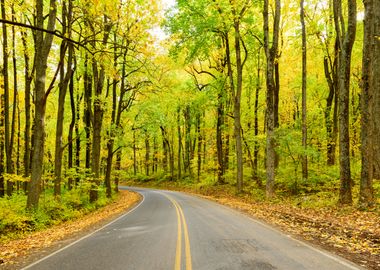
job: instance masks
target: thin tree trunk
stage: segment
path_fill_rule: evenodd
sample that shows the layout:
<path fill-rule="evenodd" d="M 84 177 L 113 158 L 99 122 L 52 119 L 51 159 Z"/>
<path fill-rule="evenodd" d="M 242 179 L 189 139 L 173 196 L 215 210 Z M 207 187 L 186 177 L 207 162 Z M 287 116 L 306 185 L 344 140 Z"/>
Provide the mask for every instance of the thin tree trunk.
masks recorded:
<path fill-rule="evenodd" d="M 28 53 L 27 42 L 27 36 L 26 32 L 22 32 L 22 39 L 24 54 L 24 62 L 25 68 L 24 72 L 25 86 L 25 95 L 24 99 L 25 107 L 24 106 L 25 112 L 25 118 L 24 141 L 24 158 L 23 156 L 24 164 L 24 176 L 25 178 L 29 177 L 30 173 L 30 159 L 31 155 L 30 142 L 30 136 L 31 122 L 30 111 L 31 103 L 30 98 L 32 78 L 33 70 L 31 73 L 29 64 L 30 60 Z M 26 192 L 26 185 L 25 187 L 24 186 Z M 27 183 L 25 181 L 25 186 Z"/>
<path fill-rule="evenodd" d="M 145 173 L 148 177 L 150 174 L 150 143 L 150 139 L 148 134 L 145 134 Z"/>
<path fill-rule="evenodd" d="M 242 146 L 241 123 L 241 98 L 243 79 L 243 65 L 241 57 L 241 51 L 240 44 L 241 40 L 240 31 L 240 19 L 235 19 L 234 25 L 235 35 L 235 50 L 236 62 L 237 78 L 236 91 L 233 92 L 234 106 L 234 131 L 236 147 L 237 170 L 236 172 L 237 192 L 242 192 L 243 188 L 243 155 Z"/>
<path fill-rule="evenodd" d="M 77 90 L 76 101 L 76 114 L 75 129 L 76 139 L 75 158 L 75 163 L 77 176 L 75 180 L 75 187 L 78 183 L 80 178 L 79 177 L 80 161 L 81 161 L 80 157 L 81 149 L 81 138 L 79 129 L 80 115 L 80 108 L 81 98 L 79 94 L 79 89 Z M 79 80 L 77 83 L 78 83 L 79 86 Z"/>
<path fill-rule="evenodd" d="M 4 148 L 5 150 L 4 139 L 4 96 L 2 93 L 0 96 L 0 197 L 4 197 L 5 195 L 5 184 L 4 175 L 5 169 L 4 165 L 5 161 Z"/>
<path fill-rule="evenodd" d="M 225 183 L 224 178 L 225 168 L 224 164 L 223 147 L 223 128 L 224 112 L 223 105 L 224 103 L 222 90 L 222 88 L 218 94 L 217 120 L 216 127 L 216 132 L 217 160 L 218 164 L 217 169 L 217 181 L 220 185 Z"/>
<path fill-rule="evenodd" d="M 73 168 L 73 133 L 74 127 L 76 124 L 76 111 L 74 95 L 74 77 L 72 73 L 70 80 L 69 85 L 70 103 L 71 113 L 71 121 L 69 125 L 68 138 L 68 168 L 69 170 Z M 70 191 L 73 187 L 73 183 L 74 179 L 71 175 L 68 180 L 68 188 Z"/>
<path fill-rule="evenodd" d="M 198 137 L 197 154 L 197 181 L 200 182 L 200 178 L 202 161 L 202 141 L 203 141 L 201 129 L 201 115 L 200 112 L 197 116 L 197 133 Z"/>
<path fill-rule="evenodd" d="M 178 143 L 178 153 L 177 160 L 178 180 L 181 180 L 182 174 L 181 167 L 181 161 L 182 141 L 181 124 L 180 117 L 181 111 L 180 107 L 178 107 L 177 112 L 177 125 Z"/>
<path fill-rule="evenodd" d="M 86 54 L 84 66 L 85 71 L 84 76 L 84 120 L 85 124 L 86 142 L 85 165 L 85 169 L 89 170 L 91 166 L 91 148 L 92 143 L 91 138 L 91 130 L 92 116 L 91 103 L 93 86 L 92 81 L 92 77 L 89 72 L 88 63 L 88 58 L 87 54 Z"/>
<path fill-rule="evenodd" d="M 254 115 L 254 135 L 256 139 L 257 137 L 259 133 L 258 113 L 259 105 L 259 95 L 261 88 L 261 60 L 260 62 L 261 56 L 261 51 L 259 48 L 257 59 L 257 77 L 255 93 Z M 259 145 L 257 141 L 258 140 L 255 140 L 254 145 L 253 167 L 253 173 L 255 180 L 260 188 L 261 186 L 262 188 L 262 182 L 258 175 L 258 165 Z"/>
<path fill-rule="evenodd" d="M 133 132 L 133 170 L 135 177 L 137 174 L 137 154 L 136 137 L 136 132 L 135 128 L 132 128 Z"/>
<path fill-rule="evenodd" d="M 300 14 L 300 18 L 302 30 L 302 145 L 306 153 L 307 147 L 307 88 L 306 90 L 307 84 L 307 51 L 306 34 L 305 17 L 304 4 L 304 0 L 301 0 L 300 5 L 301 9 Z M 307 155 L 305 152 L 302 156 L 302 177 L 304 180 L 308 178 L 308 160 Z"/>
<path fill-rule="evenodd" d="M 9 85 L 8 62 L 8 58 L 9 54 L 8 49 L 8 42 L 7 27 L 5 23 L 2 24 L 3 48 L 3 67 L 2 71 L 3 77 L 4 99 L 4 126 L 5 134 L 4 138 L 5 142 L 6 169 L 6 172 L 10 174 L 12 173 L 12 149 L 10 143 L 10 125 L 9 120 L 10 114 L 9 110 L 10 106 L 9 97 Z M 12 195 L 13 187 L 13 182 L 7 181 L 6 189 L 8 197 Z M 1 15 L 2 19 L 6 20 L 5 0 L 1 0 Z"/>

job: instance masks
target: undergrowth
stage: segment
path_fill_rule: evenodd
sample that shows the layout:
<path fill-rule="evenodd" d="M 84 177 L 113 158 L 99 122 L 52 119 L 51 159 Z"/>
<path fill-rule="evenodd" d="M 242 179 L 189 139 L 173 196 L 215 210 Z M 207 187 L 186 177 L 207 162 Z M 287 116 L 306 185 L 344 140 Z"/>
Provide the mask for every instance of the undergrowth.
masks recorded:
<path fill-rule="evenodd" d="M 27 196 L 22 192 L 15 193 L 10 197 L 6 196 L 0 199 L 0 242 L 11 239 L 17 238 L 29 232 L 40 230 L 65 221 L 72 220 L 108 204 L 112 199 L 106 198 L 104 190 L 100 190 L 99 195 L 99 199 L 94 203 L 89 203 L 88 194 L 79 188 L 68 191 L 63 189 L 61 198 L 55 198 L 51 189 L 45 190 L 41 196 L 38 210 L 28 211 L 25 209 Z"/>

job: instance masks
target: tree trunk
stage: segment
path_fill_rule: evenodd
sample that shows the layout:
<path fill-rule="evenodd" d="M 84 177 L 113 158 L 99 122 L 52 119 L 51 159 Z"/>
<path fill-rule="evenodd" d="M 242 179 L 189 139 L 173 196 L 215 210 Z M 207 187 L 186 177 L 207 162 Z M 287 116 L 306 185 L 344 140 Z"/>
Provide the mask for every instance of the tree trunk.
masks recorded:
<path fill-rule="evenodd" d="M 379 83 L 373 78 L 377 78 L 374 73 L 380 73 L 374 69 L 380 61 L 380 49 L 379 42 L 376 38 L 380 31 L 379 25 L 380 21 L 378 16 L 380 9 L 378 4 L 374 5 L 374 0 L 364 0 L 365 11 L 363 49 L 362 76 L 361 114 L 361 125 L 362 129 L 361 138 L 362 165 L 360 185 L 359 206 L 365 208 L 374 205 L 373 177 L 374 153 L 374 97 L 375 91 L 379 90 Z"/>
<path fill-rule="evenodd" d="M 10 142 L 10 146 L 13 150 L 14 146 L 16 123 L 19 125 L 19 120 L 15 118 L 19 115 L 15 113 L 17 112 L 19 107 L 18 94 L 18 85 L 17 68 L 16 47 L 16 39 L 15 26 L 12 26 L 12 51 L 13 73 L 13 108 L 11 132 Z M 16 173 L 18 173 L 18 169 L 19 163 L 18 164 L 19 156 L 19 145 L 18 143 L 16 149 L 17 151 L 16 164 L 17 168 Z M 12 19 L 13 23 L 16 20 L 15 15 L 14 4 L 12 4 Z M 14 172 L 14 167 L 12 164 L 12 172 Z M 17 183 L 17 186 L 19 190 L 19 183 Z M 19 136 L 18 138 L 18 142 L 19 142 Z"/>
<path fill-rule="evenodd" d="M 300 5 L 300 18 L 302 30 L 302 145 L 305 151 L 307 150 L 307 88 L 306 90 L 307 82 L 307 51 L 306 34 L 305 17 L 304 4 L 304 0 L 301 0 Z M 307 154 L 305 153 L 302 156 L 302 177 L 305 181 L 308 177 L 308 161 Z"/>
<path fill-rule="evenodd" d="M 237 192 L 242 192 L 243 188 L 243 155 L 242 146 L 241 123 L 241 98 L 243 79 L 243 65 L 241 57 L 241 51 L 240 44 L 241 40 L 240 31 L 240 23 L 239 19 L 235 19 L 234 25 L 235 35 L 235 49 L 236 63 L 237 77 L 236 92 L 233 92 L 234 108 L 234 131 L 236 147 L 236 155 L 237 167 L 236 176 L 237 188 Z"/>
<path fill-rule="evenodd" d="M 77 125 L 76 120 L 76 109 L 74 95 L 74 77 L 72 73 L 70 80 L 69 85 L 70 103 L 71 113 L 71 121 L 69 125 L 68 138 L 68 168 L 69 170 L 73 168 L 74 167 L 73 160 L 73 134 L 74 126 Z M 68 188 L 70 191 L 73 187 L 73 184 L 74 180 L 72 176 L 70 176 L 68 180 Z"/>
<path fill-rule="evenodd" d="M 185 153 L 184 170 L 185 172 L 189 172 L 190 176 L 192 175 L 191 166 L 191 122 L 190 107 L 191 106 L 187 105 L 184 111 L 185 127 Z"/>
<path fill-rule="evenodd" d="M 88 63 L 88 58 L 87 54 L 86 54 L 84 66 L 85 71 L 84 76 L 84 116 L 86 139 L 86 144 L 85 163 L 85 167 L 88 171 L 89 170 L 91 166 L 91 146 L 92 144 L 91 137 L 92 109 L 91 111 L 92 106 L 91 105 L 93 85 L 92 82 L 92 77 L 89 72 Z"/>
<path fill-rule="evenodd" d="M 349 119 L 349 94 L 350 86 L 351 64 L 351 60 L 352 48 L 355 40 L 356 30 L 356 0 L 348 0 L 348 16 L 347 29 L 344 29 L 345 22 L 343 21 L 342 6 L 341 0 L 334 1 L 333 9 L 334 7 L 334 16 L 335 28 L 337 35 L 339 47 L 338 71 L 339 85 L 338 97 L 339 103 L 338 111 L 339 117 L 339 145 L 340 175 L 341 187 L 340 185 L 339 204 L 352 204 L 352 183 L 350 165 L 350 150 Z"/>
<path fill-rule="evenodd" d="M 58 198 L 61 194 L 62 168 L 62 164 L 63 148 L 62 144 L 63 128 L 65 102 L 68 85 L 73 73 L 72 67 L 73 51 L 72 45 L 68 45 L 64 39 L 61 44 L 60 53 L 60 79 L 59 88 L 58 105 L 56 125 L 55 151 L 54 172 L 55 179 L 54 180 L 54 196 Z M 72 2 L 70 0 L 68 9 L 65 2 L 62 3 L 62 34 L 70 36 L 71 32 L 72 3 Z M 70 46 L 70 48 L 67 60 L 67 67 L 64 65 L 66 53 L 68 46 Z M 72 134 L 72 127 L 70 124 L 70 129 Z M 72 158 L 72 150 L 69 156 Z M 68 142 L 72 144 L 72 139 Z"/>
<path fill-rule="evenodd" d="M 220 89 L 218 95 L 217 119 L 216 128 L 216 132 L 217 160 L 218 164 L 217 169 L 217 180 L 218 184 L 225 184 L 224 177 L 225 170 L 224 167 L 223 144 L 223 133 L 224 111 L 223 106 L 224 104 L 223 95 L 222 91 L 225 89 Z"/>
<path fill-rule="evenodd" d="M 118 172 L 115 178 L 115 185 L 114 190 L 116 193 L 119 192 L 118 186 L 119 184 L 121 167 L 121 148 L 120 150 L 116 152 L 116 157 L 115 170 L 119 171 Z"/>
<path fill-rule="evenodd" d="M 39 201 L 40 187 L 43 168 L 44 149 L 45 131 L 45 115 L 47 95 L 49 93 L 45 93 L 47 62 L 53 38 L 52 34 L 45 34 L 41 31 L 36 31 L 35 36 L 35 65 L 36 73 L 34 93 L 35 109 L 35 116 L 33 142 L 33 156 L 31 162 L 31 173 L 32 171 L 27 201 L 27 209 L 37 208 Z M 56 0 L 50 0 L 50 4 L 47 28 L 50 32 L 54 31 L 56 18 Z M 36 26 L 40 28 L 44 28 L 44 23 L 43 0 L 36 0 Z"/>
<path fill-rule="evenodd" d="M 267 174 L 266 191 L 267 198 L 270 198 L 274 196 L 275 172 L 276 155 L 275 146 L 275 93 L 276 89 L 275 76 L 275 64 L 278 53 L 279 27 L 281 12 L 281 4 L 280 0 L 275 1 L 274 21 L 273 28 L 273 37 L 271 48 L 269 45 L 269 0 L 264 0 L 264 10 L 263 14 L 264 20 L 264 48 L 267 62 L 266 73 L 267 99 L 266 100 L 267 105 L 266 120 L 267 141 L 266 152 L 266 170 Z"/>
<path fill-rule="evenodd" d="M 81 143 L 81 138 L 79 129 L 80 115 L 80 108 L 81 98 L 79 94 L 79 90 L 77 91 L 76 100 L 76 112 L 75 131 L 76 138 L 75 157 L 75 163 L 77 176 L 75 180 L 75 187 L 78 183 L 80 178 L 79 177 L 80 163 Z M 79 81 L 77 81 L 77 82 L 79 86 Z"/>
<path fill-rule="evenodd" d="M 4 165 L 5 159 L 4 151 L 5 147 L 4 142 L 4 96 L 2 93 L 0 96 L 0 198 L 5 196 L 5 184 L 4 175 L 5 169 Z"/>
<path fill-rule="evenodd" d="M 137 154 L 136 137 L 136 132 L 135 128 L 132 128 L 133 132 L 133 168 L 134 176 L 138 175 L 137 174 Z"/>
<path fill-rule="evenodd" d="M 9 85 L 8 62 L 8 42 L 7 27 L 5 23 L 2 24 L 3 48 L 3 66 L 2 71 L 3 77 L 4 99 L 4 126 L 5 134 L 4 138 L 5 142 L 6 169 L 6 172 L 10 174 L 12 173 L 12 149 L 10 143 L 10 125 L 9 120 L 10 114 L 9 110 L 10 106 L 9 97 Z M 13 187 L 13 182 L 7 181 L 6 189 L 8 197 L 12 195 Z M 1 16 L 3 20 L 6 20 L 5 0 L 1 0 Z"/>
<path fill-rule="evenodd" d="M 150 143 L 149 141 L 150 139 L 148 134 L 145 134 L 145 172 L 146 176 L 149 176 L 150 172 Z"/>
<path fill-rule="evenodd" d="M 177 125 L 178 143 L 178 153 L 177 160 L 178 180 L 181 180 L 181 172 L 182 174 L 181 167 L 181 158 L 182 152 L 181 154 L 182 148 L 182 141 L 181 124 L 180 117 L 181 111 L 180 107 L 178 107 L 177 112 Z"/>
<path fill-rule="evenodd" d="M 202 161 L 202 144 L 203 138 L 202 140 L 201 123 L 201 115 L 202 114 L 198 113 L 197 118 L 197 133 L 198 137 L 197 142 L 198 140 L 197 149 L 197 181 L 200 182 L 200 178 Z"/>
<path fill-rule="evenodd" d="M 258 51 L 257 62 L 257 77 L 255 93 L 254 114 L 254 134 L 255 138 L 257 138 L 259 133 L 258 112 L 259 106 L 259 95 L 261 88 L 261 60 L 260 62 L 261 56 L 261 50 Z M 258 175 L 258 165 L 259 145 L 256 139 L 254 145 L 253 167 L 253 175 L 259 187 L 262 187 L 262 182 Z"/>
<path fill-rule="evenodd" d="M 28 54 L 27 41 L 27 36 L 26 32 L 22 32 L 22 39 L 24 55 L 24 62 L 25 68 L 24 72 L 25 86 L 25 95 L 24 99 L 25 107 L 24 106 L 25 112 L 25 118 L 24 141 L 24 158 L 23 156 L 24 164 L 24 176 L 25 178 L 29 177 L 30 173 L 30 159 L 31 155 L 30 142 L 30 132 L 31 126 L 30 111 L 31 103 L 30 99 L 31 89 L 32 77 L 33 71 L 30 71 L 30 67 L 29 63 L 30 59 Z M 25 186 L 26 184 L 28 182 L 25 182 Z M 25 190 L 26 192 L 26 185 Z"/>
<path fill-rule="evenodd" d="M 380 72 L 379 68 L 380 62 L 380 48 L 379 39 L 377 38 L 374 41 L 374 48 L 373 71 L 373 76 L 376 80 L 374 78 L 373 83 L 374 91 L 373 95 L 374 103 L 373 119 L 374 123 L 373 140 L 373 155 L 374 153 L 373 162 L 373 178 L 380 180 L 380 84 L 379 80 L 380 76 Z M 373 11 L 374 37 L 380 37 L 379 6 L 378 1 L 372 0 L 374 8 Z"/>

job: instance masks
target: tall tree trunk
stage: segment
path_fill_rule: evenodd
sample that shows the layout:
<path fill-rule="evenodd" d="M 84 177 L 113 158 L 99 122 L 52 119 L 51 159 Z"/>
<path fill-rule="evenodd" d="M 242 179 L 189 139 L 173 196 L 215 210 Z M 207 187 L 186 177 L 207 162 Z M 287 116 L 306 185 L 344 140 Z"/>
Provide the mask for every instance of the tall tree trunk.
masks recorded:
<path fill-rule="evenodd" d="M 145 173 L 148 177 L 150 173 L 150 139 L 148 134 L 145 134 Z"/>
<path fill-rule="evenodd" d="M 120 190 L 118 189 L 120 177 L 121 165 L 121 155 L 122 153 L 120 148 L 116 153 L 116 157 L 115 170 L 119 171 L 118 172 L 115 178 L 115 185 L 114 190 L 116 193 Z"/>
<path fill-rule="evenodd" d="M 69 85 L 70 105 L 71 111 L 71 120 L 69 125 L 68 136 L 68 169 L 70 170 L 74 167 L 73 160 L 73 134 L 74 126 L 77 125 L 76 120 L 76 110 L 74 94 L 74 77 L 72 73 L 70 80 Z M 73 184 L 74 180 L 72 176 L 70 176 L 68 180 L 68 188 L 70 191 L 73 187 Z"/>
<path fill-rule="evenodd" d="M 77 90 L 76 101 L 76 112 L 75 131 L 76 138 L 75 157 L 75 163 L 77 176 L 74 184 L 77 185 L 80 179 L 79 176 L 80 165 L 81 157 L 80 158 L 81 150 L 81 138 L 79 129 L 80 115 L 80 105 L 82 97 L 81 97 L 79 93 L 79 89 Z M 78 86 L 79 84 L 79 79 L 77 82 Z"/>
<path fill-rule="evenodd" d="M 374 67 L 378 67 L 380 59 L 380 43 L 376 38 L 379 33 L 380 35 L 380 20 L 378 16 L 380 9 L 380 4 L 374 4 L 375 0 L 364 0 L 365 12 L 364 27 L 363 50 L 362 75 L 361 115 L 361 125 L 362 129 L 361 138 L 362 165 L 360 185 L 359 206 L 365 208 L 374 204 L 373 178 L 374 154 L 374 103 L 375 91 L 379 91 L 380 85 L 376 75 L 380 75 L 380 72 L 376 71 Z"/>
<path fill-rule="evenodd" d="M 236 147 L 236 154 L 237 168 L 236 175 L 237 191 L 242 193 L 243 187 L 243 153 L 242 149 L 241 118 L 241 99 L 243 79 L 243 65 L 241 55 L 241 48 L 240 41 L 241 43 L 240 28 L 240 18 L 235 20 L 234 24 L 235 36 L 235 50 L 236 62 L 237 78 L 236 91 L 233 92 L 234 108 L 234 131 Z"/>
<path fill-rule="evenodd" d="M 185 151 L 184 170 L 185 172 L 189 172 L 190 176 L 192 175 L 191 166 L 191 120 L 190 107 L 188 104 L 185 108 L 184 112 L 185 126 Z"/>
<path fill-rule="evenodd" d="M 273 34 L 272 46 L 269 45 L 269 0 L 264 0 L 264 10 L 263 14 L 264 18 L 264 48 L 267 62 L 266 73 L 267 99 L 266 100 L 267 105 L 266 120 L 267 141 L 266 152 L 266 169 L 267 175 L 266 190 L 266 194 L 269 198 L 274 196 L 275 172 L 276 155 L 275 146 L 275 93 L 276 89 L 275 74 L 275 64 L 278 53 L 278 47 L 281 10 L 281 4 L 280 0 L 275 0 L 275 5 L 273 29 Z"/>
<path fill-rule="evenodd" d="M 197 142 L 198 140 L 197 149 L 197 181 L 200 182 L 200 177 L 202 161 L 202 141 L 203 141 L 201 129 L 201 115 L 202 114 L 198 113 L 197 118 L 197 133 L 198 137 Z"/>
<path fill-rule="evenodd" d="M 27 34 L 23 30 L 22 35 L 22 39 L 24 55 L 24 62 L 25 68 L 24 72 L 25 86 L 24 108 L 25 112 L 25 118 L 24 141 L 24 155 L 23 159 L 24 163 L 24 176 L 25 178 L 29 177 L 30 173 L 30 159 L 31 155 L 30 142 L 30 136 L 31 122 L 30 111 L 31 103 L 30 99 L 32 78 L 33 71 L 30 70 L 30 63 L 29 65 L 30 59 L 28 54 L 27 41 Z M 26 192 L 26 185 L 25 187 L 24 186 Z M 25 181 L 25 186 L 27 183 Z"/>
<path fill-rule="evenodd" d="M 61 194 L 62 168 L 63 144 L 62 146 L 63 126 L 64 116 L 65 102 L 68 85 L 73 73 L 72 67 L 73 51 L 72 45 L 68 45 L 64 39 L 61 44 L 60 53 L 60 77 L 57 115 L 56 128 L 55 148 L 54 171 L 54 196 L 58 198 Z M 62 3 L 62 34 L 70 36 L 71 32 L 72 3 L 69 0 L 69 6 L 68 9 L 65 2 Z M 64 65 L 66 53 L 68 46 L 70 46 L 67 62 L 67 67 Z M 72 158 L 72 151 L 70 155 Z M 72 143 L 72 140 L 68 143 Z"/>
<path fill-rule="evenodd" d="M 17 112 L 19 107 L 18 96 L 18 83 L 17 68 L 16 47 L 16 39 L 15 26 L 12 26 L 12 51 L 13 73 L 13 105 L 12 118 L 12 122 L 10 140 L 10 146 L 13 150 L 14 146 L 16 123 L 18 123 L 16 112 Z M 12 19 L 13 23 L 16 20 L 15 15 L 14 3 L 13 5 L 12 3 Z M 14 171 L 14 166 L 12 163 L 12 174 Z M 18 159 L 18 154 L 19 152 L 17 151 L 17 155 L 16 159 Z M 18 150 L 20 148 L 15 148 Z M 16 161 L 16 165 L 18 164 Z M 19 187 L 19 182 L 18 185 Z"/>
<path fill-rule="evenodd" d="M 5 169 L 4 164 L 5 160 L 4 149 L 5 151 L 4 138 L 4 95 L 0 93 L 0 198 L 5 196 L 5 184 L 4 175 Z"/>
<path fill-rule="evenodd" d="M 380 75 L 379 67 L 380 63 L 380 48 L 379 39 L 377 38 L 373 41 L 375 42 L 374 47 L 373 71 L 373 75 L 376 80 L 373 80 L 374 94 L 373 92 L 374 106 L 374 110 L 373 114 L 374 126 L 373 136 L 374 140 L 373 145 L 374 146 L 373 153 L 374 154 L 373 161 L 373 178 L 380 180 L 380 85 L 379 81 Z M 379 5 L 378 1 L 370 0 L 375 2 L 373 2 L 373 8 L 374 6 L 373 12 L 374 36 L 379 38 L 380 34 L 379 9 Z"/>
<path fill-rule="evenodd" d="M 217 181 L 220 185 L 225 183 L 224 178 L 225 168 L 224 164 L 223 147 L 223 132 L 224 112 L 224 108 L 223 110 L 224 105 L 223 92 L 223 88 L 219 90 L 218 97 L 217 118 L 216 128 L 217 160 L 218 164 L 217 169 Z"/>
<path fill-rule="evenodd" d="M 306 90 L 307 84 L 307 51 L 306 34 L 305 17 L 304 4 L 304 0 L 301 0 L 300 5 L 300 17 L 302 32 L 302 145 L 305 151 L 307 150 L 307 88 Z M 302 156 L 302 177 L 304 180 L 308 178 L 308 163 L 307 154 L 305 153 Z"/>
<path fill-rule="evenodd" d="M 85 71 L 84 76 L 84 116 L 86 139 L 86 144 L 85 163 L 85 167 L 88 171 L 89 170 L 91 166 L 91 148 L 92 143 L 91 138 L 91 130 L 92 124 L 91 126 L 93 116 L 92 115 L 92 108 L 91 104 L 93 87 L 91 74 L 89 72 L 88 62 L 88 58 L 87 54 L 86 54 L 84 66 Z"/>
<path fill-rule="evenodd" d="M 133 170 L 135 177 L 137 174 L 137 154 L 136 137 L 136 129 L 134 128 L 132 128 L 133 132 Z M 164 146 L 164 152 L 165 150 L 165 144 Z M 164 160 L 166 156 L 164 154 Z M 165 162 L 163 163 L 165 164 Z M 165 169 L 165 165 L 164 166 Z"/>
<path fill-rule="evenodd" d="M 4 138 L 5 142 L 6 166 L 6 172 L 10 174 L 12 173 L 12 149 L 10 143 L 10 125 L 9 120 L 10 114 L 9 110 L 10 106 L 9 97 L 9 85 L 8 62 L 8 42 L 7 27 L 5 23 L 2 24 L 3 48 L 3 67 L 2 72 L 3 76 L 4 98 L 4 126 L 5 134 Z M 1 0 L 1 16 L 3 20 L 6 20 L 5 0 Z M 7 180 L 7 186 L 6 190 L 8 196 L 11 196 L 13 188 L 13 182 Z"/>
<path fill-rule="evenodd" d="M 258 112 L 259 106 L 259 95 L 261 88 L 261 60 L 260 62 L 261 56 L 261 51 L 259 48 L 257 58 L 257 76 L 255 92 L 254 114 L 254 134 L 255 138 L 258 138 L 257 137 L 259 133 Z M 262 187 L 262 182 L 258 175 L 258 165 L 259 145 L 256 139 L 254 144 L 253 166 L 253 174 L 256 182 L 259 187 Z"/>
<path fill-rule="evenodd" d="M 104 63 L 100 63 L 100 68 L 98 67 L 98 63 L 94 58 L 92 61 L 92 65 L 94 84 L 94 88 L 93 113 L 93 117 L 92 121 L 93 125 L 92 133 L 91 170 L 92 174 L 91 187 L 89 195 L 90 199 L 90 202 L 95 202 L 98 198 L 98 189 L 101 179 L 100 180 L 101 166 L 101 132 L 103 120 L 103 115 L 104 111 L 102 99 L 103 88 L 105 80 L 105 70 Z M 104 47 L 107 43 L 110 32 L 112 26 L 108 20 L 107 16 L 105 14 L 103 22 L 104 26 L 102 44 Z"/>
<path fill-rule="evenodd" d="M 178 143 L 178 149 L 177 164 L 178 180 L 181 180 L 182 175 L 181 165 L 182 145 L 182 141 L 181 124 L 180 118 L 181 110 L 179 106 L 178 105 L 177 114 L 177 125 Z"/>
<path fill-rule="evenodd" d="M 329 94 L 326 100 L 326 106 L 324 114 L 325 116 L 325 122 L 327 134 L 327 165 L 331 166 L 335 164 L 335 156 L 337 140 L 338 129 L 337 124 L 337 89 L 338 85 L 337 70 L 338 46 L 337 39 L 334 46 L 334 55 L 332 60 L 327 47 L 327 54 L 324 59 L 324 71 L 325 77 L 327 81 L 329 89 Z M 328 45 L 325 46 L 328 47 Z"/>
<path fill-rule="evenodd" d="M 339 49 L 338 69 L 339 87 L 338 95 L 339 105 L 339 145 L 340 175 L 341 187 L 340 185 L 339 203 L 344 204 L 352 204 L 352 183 L 350 165 L 350 145 L 349 122 L 349 98 L 351 67 L 351 60 L 352 48 L 355 40 L 356 30 L 356 0 L 348 0 L 348 14 L 347 29 L 345 29 L 345 22 L 343 21 L 342 0 L 336 0 L 333 5 L 334 11 L 335 30 L 337 34 Z"/>
<path fill-rule="evenodd" d="M 40 191 L 40 187 L 43 168 L 44 149 L 45 131 L 45 115 L 47 95 L 45 91 L 47 64 L 49 54 L 53 39 L 53 35 L 48 33 L 45 34 L 41 31 L 36 31 L 35 36 L 35 63 L 36 75 L 34 92 L 35 110 L 35 124 L 33 136 L 33 156 L 31 162 L 31 173 L 32 171 L 27 201 L 27 209 L 38 208 Z M 46 29 L 51 32 L 53 32 L 55 28 L 56 14 L 56 0 L 50 0 L 48 23 Z M 44 28 L 44 0 L 36 0 L 36 26 L 40 28 Z"/>

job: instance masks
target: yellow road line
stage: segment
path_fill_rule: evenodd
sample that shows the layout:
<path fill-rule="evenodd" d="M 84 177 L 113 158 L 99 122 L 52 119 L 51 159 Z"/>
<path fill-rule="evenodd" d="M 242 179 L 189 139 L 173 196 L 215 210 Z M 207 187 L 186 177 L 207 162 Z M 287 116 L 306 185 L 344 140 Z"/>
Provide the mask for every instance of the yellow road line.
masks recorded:
<path fill-rule="evenodd" d="M 174 207 L 175 205 L 177 216 L 177 232 L 178 230 L 177 237 L 176 255 L 175 260 L 175 270 L 180 270 L 181 268 L 181 259 L 182 241 L 182 229 L 180 215 L 178 207 L 173 203 Z"/>
<path fill-rule="evenodd" d="M 175 265 L 174 269 L 176 270 L 180 270 L 181 268 L 181 260 L 182 254 L 181 256 L 182 246 L 182 223 L 183 225 L 185 244 L 186 268 L 186 270 L 192 270 L 192 263 L 191 256 L 190 243 L 188 229 L 184 214 L 182 209 L 180 205 L 170 196 L 166 194 L 162 194 L 170 200 L 175 207 L 176 208 L 177 218 L 178 228 L 177 241 L 176 254 Z"/>
<path fill-rule="evenodd" d="M 184 228 L 185 245 L 186 263 L 186 269 L 188 270 L 192 270 L 191 252 L 190 248 L 190 244 L 188 230 L 187 224 L 182 210 L 179 206 L 180 213 L 181 215 Z"/>

